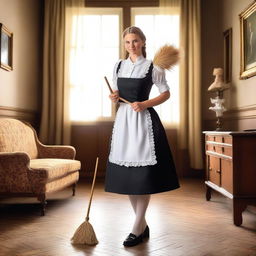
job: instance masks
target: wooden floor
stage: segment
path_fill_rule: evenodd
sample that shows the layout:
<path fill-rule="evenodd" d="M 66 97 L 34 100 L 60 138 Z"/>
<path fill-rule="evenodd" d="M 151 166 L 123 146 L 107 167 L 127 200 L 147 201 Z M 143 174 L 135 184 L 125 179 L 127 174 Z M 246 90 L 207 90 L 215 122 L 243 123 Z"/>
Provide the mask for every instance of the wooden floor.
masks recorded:
<path fill-rule="evenodd" d="M 74 246 L 70 243 L 70 239 L 77 228 L 84 220 L 86 213 L 90 185 L 80 180 L 76 197 L 71 197 L 71 188 L 62 192 L 50 195 L 46 211 L 46 216 L 39 217 L 39 206 L 34 199 L 30 198 L 0 200 L 0 256 L 83 256 L 87 255 L 104 256 L 144 256 L 148 255 L 157 256 L 173 256 L 180 255 L 189 256 L 212 255 L 223 256 L 242 256 L 256 255 L 256 214 L 249 209 L 243 215 L 243 225 L 239 227 L 234 226 L 232 220 L 232 207 L 230 200 L 214 192 L 210 203 L 205 200 L 203 181 L 194 179 L 186 179 L 181 181 L 181 188 L 174 191 L 153 195 L 150 204 L 147 214 L 147 219 L 151 233 L 150 239 L 139 246 L 127 249 L 122 246 L 122 242 L 130 231 L 133 223 L 134 215 L 127 196 L 103 192 L 103 182 L 98 181 L 91 210 L 90 219 L 98 238 L 99 244 L 93 247 L 87 246 Z"/>

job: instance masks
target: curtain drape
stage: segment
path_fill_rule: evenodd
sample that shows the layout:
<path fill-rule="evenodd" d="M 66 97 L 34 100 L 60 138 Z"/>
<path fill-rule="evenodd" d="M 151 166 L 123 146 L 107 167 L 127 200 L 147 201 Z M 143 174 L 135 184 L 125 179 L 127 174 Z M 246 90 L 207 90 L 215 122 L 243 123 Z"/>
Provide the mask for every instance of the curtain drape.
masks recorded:
<path fill-rule="evenodd" d="M 68 66 L 69 60 L 69 52 L 68 52 L 70 41 L 70 27 L 72 15 L 79 13 L 79 11 L 84 5 L 84 0 L 45 0 L 44 21 L 43 64 L 43 69 L 42 112 L 40 130 L 40 140 L 45 143 L 50 144 L 70 144 L 70 128 L 71 126 L 69 114 L 69 90 L 70 86 L 69 81 L 69 70 Z"/>
<path fill-rule="evenodd" d="M 188 149 L 190 162 L 190 166 L 194 169 L 203 169 L 202 150 L 202 144 L 201 140 L 202 136 L 201 119 L 201 75 L 201 51 L 200 10 L 200 0 L 181 0 L 181 48 L 185 55 L 181 58 L 180 67 L 180 89 L 181 115 L 179 132 L 180 144 L 181 149 Z"/>
<path fill-rule="evenodd" d="M 193 169 L 203 169 L 201 133 L 201 83 L 200 79 L 201 71 L 201 61 L 200 50 L 201 46 L 200 44 L 201 40 L 200 35 L 200 0 L 160 0 L 160 6 L 168 12 L 173 8 L 177 8 L 179 5 L 180 11 L 180 48 L 181 52 L 180 65 L 180 122 L 178 128 L 178 142 L 179 150 L 184 154 L 188 154 L 188 164 Z M 187 157 L 183 155 L 182 159 L 186 159 Z"/>

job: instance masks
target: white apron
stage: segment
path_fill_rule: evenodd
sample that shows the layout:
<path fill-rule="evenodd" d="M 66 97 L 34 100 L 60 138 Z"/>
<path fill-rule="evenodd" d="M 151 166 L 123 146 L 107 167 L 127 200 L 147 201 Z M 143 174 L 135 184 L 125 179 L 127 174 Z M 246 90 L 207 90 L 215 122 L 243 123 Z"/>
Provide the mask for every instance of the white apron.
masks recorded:
<path fill-rule="evenodd" d="M 117 112 L 115 121 L 113 129 L 109 161 L 116 164 L 123 166 L 130 167 L 137 167 L 141 166 L 154 165 L 157 163 L 156 159 L 153 133 L 151 117 L 149 112 L 147 109 L 143 111 L 139 112 L 134 111 L 130 105 L 125 103 L 120 103 L 120 106 Z"/>

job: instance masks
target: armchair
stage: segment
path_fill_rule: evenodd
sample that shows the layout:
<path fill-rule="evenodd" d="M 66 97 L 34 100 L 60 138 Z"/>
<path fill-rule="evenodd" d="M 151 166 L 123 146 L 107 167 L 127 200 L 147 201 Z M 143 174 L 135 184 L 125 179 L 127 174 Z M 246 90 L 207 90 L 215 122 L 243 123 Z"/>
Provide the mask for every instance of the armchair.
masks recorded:
<path fill-rule="evenodd" d="M 27 123 L 14 119 L 4 118 L 0 118 L 0 196 L 31 196 L 36 197 L 41 203 L 41 215 L 45 215 L 46 199 L 46 195 L 72 185 L 73 191 L 73 197 L 75 194 L 75 187 L 79 177 L 79 171 L 81 167 L 80 161 L 74 160 L 76 151 L 73 146 L 51 146 L 43 145 L 38 139 L 35 130 Z"/>

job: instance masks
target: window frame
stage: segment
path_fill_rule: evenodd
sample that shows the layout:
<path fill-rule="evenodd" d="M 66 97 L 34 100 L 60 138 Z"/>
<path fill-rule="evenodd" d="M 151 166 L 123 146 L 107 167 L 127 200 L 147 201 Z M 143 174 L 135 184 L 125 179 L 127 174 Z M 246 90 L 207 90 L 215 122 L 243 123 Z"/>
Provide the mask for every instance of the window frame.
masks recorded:
<path fill-rule="evenodd" d="M 152 6 L 150 7 L 143 7 L 145 8 L 137 7 L 132 7 L 131 10 L 131 24 L 134 25 L 135 25 L 135 15 L 159 15 L 166 14 L 163 8 L 162 10 L 161 7 L 157 6 L 153 7 Z M 170 122 L 165 120 L 161 120 L 165 128 L 175 128 L 179 125 L 180 121 L 180 114 L 179 112 L 179 117 L 176 123 L 172 121 Z M 167 14 L 169 15 L 179 15 L 180 17 L 180 11 L 179 7 L 175 7 L 177 8 L 172 8 L 172 12 L 170 13 Z M 180 102 L 178 101 L 179 106 L 180 106 Z M 179 92 L 179 98 L 180 96 L 180 90 Z M 178 76 L 180 74 L 180 70 L 179 72 Z M 180 45 L 180 41 L 179 39 L 179 43 Z M 171 96 L 172 98 L 172 94 L 171 92 Z M 180 84 L 180 79 L 179 82 Z M 180 109 L 179 110 L 180 112 Z"/>
<path fill-rule="evenodd" d="M 121 31 L 120 35 L 125 28 L 131 26 L 131 8 L 136 7 L 159 7 L 159 0 L 139 0 L 141 1 L 133 0 L 86 0 L 85 3 L 85 7 L 88 8 L 122 8 L 122 19 L 120 25 L 120 29 Z M 102 124 L 113 123 L 115 118 L 114 116 L 117 110 L 117 105 L 113 103 L 112 110 L 112 116 L 108 118 L 100 118 L 96 120 L 88 121 L 83 120 L 79 121 L 72 120 L 71 123 L 73 125 L 97 126 L 98 126 Z M 120 43 L 120 58 L 124 57 L 125 52 L 121 42 Z M 120 42 L 121 38 L 120 36 Z"/>

